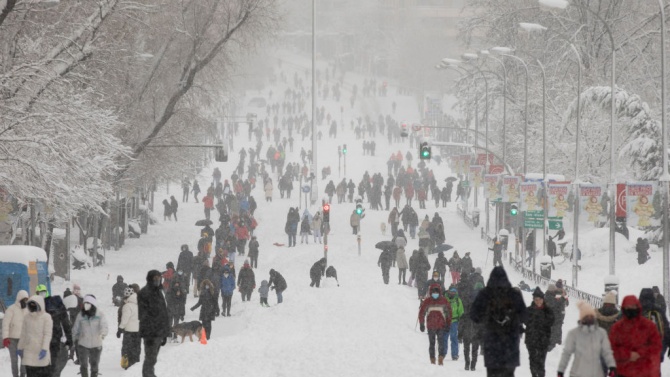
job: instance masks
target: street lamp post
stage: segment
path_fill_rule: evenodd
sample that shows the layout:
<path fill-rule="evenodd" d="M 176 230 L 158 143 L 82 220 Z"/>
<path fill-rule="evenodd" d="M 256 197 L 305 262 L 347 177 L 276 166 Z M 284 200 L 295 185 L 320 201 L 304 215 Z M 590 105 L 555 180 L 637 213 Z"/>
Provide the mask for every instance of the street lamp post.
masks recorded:
<path fill-rule="evenodd" d="M 506 101 L 507 72 L 506 67 L 503 61 L 492 56 L 490 54 L 488 50 L 482 50 L 481 54 L 486 56 L 499 63 L 503 70 L 502 90 L 503 106 L 502 140 L 502 159 L 503 165 L 506 165 Z"/>
<path fill-rule="evenodd" d="M 317 157 L 318 159 L 317 142 L 316 115 L 316 98 L 317 94 L 316 85 L 316 0 L 312 0 L 312 143 L 312 171 L 313 177 L 317 177 Z M 315 178 L 310 181 L 310 201 L 313 205 L 316 201 L 318 196 L 318 180 Z"/>
<path fill-rule="evenodd" d="M 662 220 L 663 236 L 663 294 L 666 300 L 670 300 L 668 296 L 670 292 L 670 233 L 669 217 L 668 213 L 669 207 L 670 183 L 670 175 L 668 171 L 668 151 L 666 123 L 666 75 L 665 52 L 665 23 L 664 0 L 659 0 L 661 24 L 661 67 L 662 73 L 661 77 L 662 123 L 662 154 L 663 172 L 660 180 L 663 187 L 663 216 Z"/>
<path fill-rule="evenodd" d="M 546 139 L 547 141 L 546 132 L 546 72 L 544 67 L 540 61 L 536 60 L 542 72 L 542 88 L 543 93 L 542 100 L 542 120 L 543 154 L 542 152 L 543 178 L 544 191 L 543 198 L 543 235 L 544 239 L 543 244 L 543 255 L 546 255 L 547 247 L 547 241 L 548 231 L 547 226 L 548 214 L 547 197 L 548 185 L 547 178 L 546 155 L 547 146 Z"/>

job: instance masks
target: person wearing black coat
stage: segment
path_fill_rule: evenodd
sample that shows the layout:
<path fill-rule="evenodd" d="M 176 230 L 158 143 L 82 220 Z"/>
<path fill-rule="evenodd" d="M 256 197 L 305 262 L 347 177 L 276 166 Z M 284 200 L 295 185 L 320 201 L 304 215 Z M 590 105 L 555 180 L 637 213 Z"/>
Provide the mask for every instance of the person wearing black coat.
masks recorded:
<path fill-rule="evenodd" d="M 662 351 L 660 357 L 662 363 L 670 345 L 670 326 L 666 314 L 658 304 L 657 306 L 653 290 L 650 288 L 643 288 L 639 295 L 639 300 L 642 307 L 641 317 L 651 320 L 657 327 L 661 335 L 662 347 Z"/>
<path fill-rule="evenodd" d="M 186 292 L 182 285 L 180 281 L 174 281 L 171 286 L 170 290 L 166 295 L 166 302 L 168 310 L 169 316 L 169 323 L 170 327 L 176 326 L 179 322 L 184 320 L 186 299 Z M 174 339 L 174 333 L 173 336 Z"/>
<path fill-rule="evenodd" d="M 205 331 L 207 340 L 209 340 L 211 335 L 211 322 L 214 321 L 217 314 L 218 303 L 217 301 L 218 293 L 215 293 L 215 288 L 211 281 L 205 279 L 200 284 L 200 294 L 198 302 L 189 310 L 193 311 L 199 307 L 201 307 L 199 317 Z"/>
<path fill-rule="evenodd" d="M 321 277 L 325 274 L 325 270 L 327 262 L 325 258 L 323 258 L 318 261 L 314 263 L 310 270 L 310 275 L 311 281 L 310 288 L 315 286 L 319 289 Z"/>
<path fill-rule="evenodd" d="M 259 253 L 259 243 L 256 237 L 257 236 L 252 236 L 248 246 L 249 246 L 249 250 L 248 255 L 250 260 L 250 264 L 252 268 L 257 268 L 258 259 Z"/>
<path fill-rule="evenodd" d="M 165 299 L 162 290 L 161 273 L 155 269 L 148 272 L 146 279 L 147 283 L 140 291 L 138 295 L 138 311 L 140 326 L 139 332 L 144 341 L 145 356 L 142 370 L 143 376 L 155 376 L 154 367 L 157 361 L 157 357 L 161 346 L 165 345 L 170 332 L 168 311 Z"/>
<path fill-rule="evenodd" d="M 271 268 L 270 273 L 270 279 L 268 284 L 271 290 L 275 290 L 277 297 L 277 303 L 279 304 L 283 302 L 283 293 L 287 288 L 287 284 L 285 278 L 278 272 Z"/>
<path fill-rule="evenodd" d="M 378 267 L 381 267 L 384 284 L 389 284 L 390 270 L 392 264 L 393 254 L 390 248 L 385 248 L 382 252 L 379 257 L 378 262 Z"/>
<path fill-rule="evenodd" d="M 650 258 L 650 256 L 648 252 L 649 248 L 649 242 L 641 237 L 637 239 L 636 248 L 638 264 L 641 265 L 647 262 Z"/>
<path fill-rule="evenodd" d="M 50 371 L 51 375 L 56 374 L 60 376 L 59 370 L 63 369 L 56 367 L 63 364 L 64 354 L 67 354 L 67 347 L 73 347 L 73 341 L 71 327 L 68 312 L 60 296 L 50 296 L 45 298 L 45 311 L 52 317 L 52 335 L 50 343 L 50 354 L 51 358 Z M 64 344 L 60 341 L 64 336 L 66 340 Z"/>
<path fill-rule="evenodd" d="M 552 311 L 544 302 L 544 294 L 539 287 L 536 287 L 533 293 L 533 301 L 527 310 L 527 317 L 525 323 L 525 343 L 529 353 L 529 357 L 531 376 L 536 377 L 545 377 L 545 363 L 549 345 L 551 333 L 551 329 L 554 322 L 554 315 Z"/>
<path fill-rule="evenodd" d="M 238 278 L 237 285 L 242 296 L 242 301 L 250 301 L 251 295 L 256 286 L 254 273 L 248 261 L 245 261 L 243 266 L 239 273 Z"/>
<path fill-rule="evenodd" d="M 461 289 L 465 289 L 465 285 L 472 282 L 469 276 L 464 276 L 459 283 L 457 288 L 463 304 L 464 310 L 464 315 L 460 317 L 459 324 L 458 335 L 460 340 L 462 339 L 465 364 L 465 370 L 470 370 L 475 371 L 478 357 L 478 352 L 481 338 L 482 326 L 473 322 L 468 314 L 471 310 L 473 300 L 483 287 L 483 284 L 476 282 L 473 287 L 469 287 L 470 291 L 464 301 Z"/>
<path fill-rule="evenodd" d="M 419 250 L 416 255 L 417 255 L 415 271 L 416 271 L 416 279 L 419 299 L 422 299 L 426 296 L 428 288 L 427 282 L 428 276 L 428 272 L 430 271 L 431 267 L 430 263 L 425 253 L 421 250 Z"/>
<path fill-rule="evenodd" d="M 183 273 L 184 284 L 182 286 L 185 290 L 188 295 L 189 289 L 192 271 L 193 271 L 193 253 L 189 250 L 188 245 L 185 244 L 181 246 L 181 251 L 178 258 L 177 267 L 177 271 L 182 271 Z"/>
<path fill-rule="evenodd" d="M 448 261 L 446 257 L 444 256 L 444 252 L 440 251 L 439 253 L 438 251 L 438 256 L 435 261 L 434 266 L 434 270 L 439 272 L 441 281 L 445 281 L 446 277 L 446 268 L 447 270 Z"/>
<path fill-rule="evenodd" d="M 127 285 L 124 281 L 123 277 L 119 274 L 117 277 L 117 283 L 113 285 L 112 290 L 112 297 L 114 305 L 118 307 L 123 304 L 124 294 Z"/>
<path fill-rule="evenodd" d="M 466 252 L 462 259 L 461 260 L 461 274 L 467 273 L 471 273 L 473 268 L 473 266 L 472 261 L 470 256 L 470 252 Z M 459 297 L 460 295 L 460 289 L 459 291 Z"/>
<path fill-rule="evenodd" d="M 484 348 L 483 352 L 488 376 L 505 377 L 514 376 L 514 371 L 520 364 L 520 354 L 519 347 L 522 328 L 522 323 L 526 323 L 526 307 L 521 293 L 513 288 L 504 269 L 498 266 L 493 268 L 486 287 L 480 291 L 472 304 L 470 312 L 470 318 L 474 323 L 482 325 L 483 336 L 482 341 Z"/>
<path fill-rule="evenodd" d="M 171 212 L 174 217 L 175 221 L 178 221 L 177 218 L 178 203 L 174 196 L 171 196 L 170 198 L 170 202 Z"/>

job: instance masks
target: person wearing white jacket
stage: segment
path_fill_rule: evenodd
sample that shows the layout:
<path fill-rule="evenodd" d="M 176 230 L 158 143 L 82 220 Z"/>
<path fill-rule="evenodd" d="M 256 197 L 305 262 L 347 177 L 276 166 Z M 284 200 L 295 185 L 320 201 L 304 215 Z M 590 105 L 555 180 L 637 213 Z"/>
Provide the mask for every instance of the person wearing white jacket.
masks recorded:
<path fill-rule="evenodd" d="M 117 338 L 120 338 L 121 334 L 123 334 L 122 350 L 122 356 L 125 356 L 128 362 L 126 369 L 139 361 L 141 352 L 141 338 L 139 334 L 139 322 L 137 296 L 134 292 L 126 300 L 124 306 L 123 304 L 121 319 L 117 333 Z"/>
<path fill-rule="evenodd" d="M 22 365 L 19 367 L 17 352 L 17 347 L 21 333 L 25 314 L 27 313 L 27 309 L 28 293 L 24 290 L 18 291 L 15 303 L 7 308 L 4 318 L 2 328 L 2 333 L 4 337 L 3 342 L 3 346 L 9 350 L 12 374 L 13 377 L 25 377 L 26 373 L 25 367 Z"/>
<path fill-rule="evenodd" d="M 98 375 L 98 369 L 102 348 L 102 341 L 108 333 L 108 325 L 103 312 L 97 312 L 97 301 L 94 295 L 86 295 L 84 299 L 84 307 L 76 319 L 72 332 L 74 341 L 78 344 L 77 348 L 80 360 L 80 371 L 82 377 L 97 377 Z M 90 376 L 89 375 L 89 364 L 90 366 Z"/>
<path fill-rule="evenodd" d="M 24 317 L 21 333 L 17 347 L 17 354 L 22 358 L 22 364 L 26 369 L 26 373 L 27 377 L 45 377 L 49 376 L 51 371 L 50 364 L 50 344 L 52 336 L 53 324 L 50 314 L 46 314 L 44 298 L 40 296 L 36 295 L 30 298 L 27 303 L 28 312 Z"/>

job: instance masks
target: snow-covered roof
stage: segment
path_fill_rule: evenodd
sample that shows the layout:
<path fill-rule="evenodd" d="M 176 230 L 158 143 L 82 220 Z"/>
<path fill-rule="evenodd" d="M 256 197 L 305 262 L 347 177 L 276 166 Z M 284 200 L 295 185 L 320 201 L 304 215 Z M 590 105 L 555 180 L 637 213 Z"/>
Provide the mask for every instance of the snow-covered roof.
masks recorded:
<path fill-rule="evenodd" d="M 19 263 L 27 265 L 31 261 L 36 261 L 47 262 L 47 253 L 42 249 L 34 246 L 16 245 L 11 245 L 9 246 L 0 246 L 0 262 Z"/>

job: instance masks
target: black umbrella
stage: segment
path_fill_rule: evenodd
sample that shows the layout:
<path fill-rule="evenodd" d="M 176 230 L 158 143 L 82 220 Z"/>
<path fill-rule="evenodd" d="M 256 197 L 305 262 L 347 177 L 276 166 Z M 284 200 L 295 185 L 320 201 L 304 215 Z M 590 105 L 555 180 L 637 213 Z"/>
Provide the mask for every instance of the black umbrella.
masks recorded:
<path fill-rule="evenodd" d="M 446 244 L 442 244 L 435 247 L 434 252 L 445 252 L 453 248 L 453 246 Z"/>
<path fill-rule="evenodd" d="M 396 246 L 392 241 L 379 241 L 375 246 L 375 248 L 382 250 L 390 249 Z"/>
<path fill-rule="evenodd" d="M 446 181 L 451 181 L 453 182 L 458 180 L 458 178 L 454 177 L 449 177 L 444 180 Z"/>
<path fill-rule="evenodd" d="M 198 226 L 205 226 L 212 225 L 213 223 L 211 220 L 204 219 L 196 221 L 195 225 Z"/>

